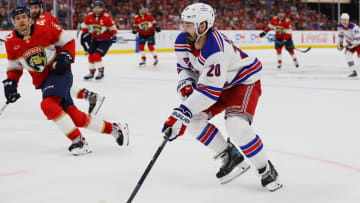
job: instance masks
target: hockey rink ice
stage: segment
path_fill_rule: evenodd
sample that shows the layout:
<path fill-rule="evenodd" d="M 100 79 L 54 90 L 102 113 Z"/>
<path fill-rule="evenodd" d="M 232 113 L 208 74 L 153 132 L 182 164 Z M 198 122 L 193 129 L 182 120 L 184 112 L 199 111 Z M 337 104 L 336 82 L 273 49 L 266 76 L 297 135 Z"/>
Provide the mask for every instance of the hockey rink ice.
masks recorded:
<path fill-rule="evenodd" d="M 274 203 L 359 203 L 360 196 L 360 78 L 352 79 L 346 78 L 350 72 L 347 68 L 343 53 L 333 49 L 313 49 L 306 53 L 296 52 L 301 68 L 295 69 L 289 53 L 283 52 L 283 69 L 277 70 L 275 50 L 244 50 L 250 54 L 256 54 L 263 64 L 262 94 L 258 105 L 253 124 L 264 143 L 264 148 L 279 173 L 284 188 L 272 193 L 261 187 L 259 178 L 253 166 L 248 172 L 226 185 L 221 185 L 215 176 L 221 164 L 220 160 L 214 161 L 212 152 L 188 134 L 167 144 L 135 198 L 133 203 L 225 203 L 229 202 Z M 106 96 L 105 101 L 97 116 L 112 122 L 128 122 L 130 131 L 130 147 L 118 147 L 112 136 L 94 133 L 86 130 L 82 131 L 94 153 L 83 156 L 76 157 L 67 152 L 70 142 L 57 128 L 52 122 L 47 120 L 40 109 L 41 93 L 32 86 L 29 74 L 25 71 L 18 88 L 22 97 L 15 103 L 8 106 L 0 117 L 0 203 L 122 203 L 126 201 L 162 140 L 161 130 L 163 123 L 180 101 L 177 96 L 176 89 L 177 84 L 176 61 L 174 53 L 159 53 L 159 63 L 157 67 L 150 65 L 140 69 L 137 65 L 141 57 L 137 54 L 109 55 L 105 57 L 105 78 L 101 81 L 83 81 L 82 77 L 88 73 L 87 57 L 78 55 L 72 69 L 74 74 L 74 86 L 87 88 Z M 223 115 L 219 115 L 213 121 L 225 135 Z M 0 77 L 2 81 L 5 77 L 6 59 L 0 59 Z M 87 101 L 74 99 L 80 109 L 87 111 L 88 105 Z M 0 104 L 5 103 L 2 86 L 0 92 Z M 152 63 L 152 56 L 147 53 L 148 63 Z"/>

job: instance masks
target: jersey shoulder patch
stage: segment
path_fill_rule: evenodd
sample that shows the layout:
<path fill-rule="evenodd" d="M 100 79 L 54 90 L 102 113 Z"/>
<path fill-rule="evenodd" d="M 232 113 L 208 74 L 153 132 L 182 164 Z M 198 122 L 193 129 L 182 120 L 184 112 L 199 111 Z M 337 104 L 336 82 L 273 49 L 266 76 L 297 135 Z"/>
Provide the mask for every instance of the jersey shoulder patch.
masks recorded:
<path fill-rule="evenodd" d="M 213 30 L 209 33 L 204 46 L 201 50 L 201 54 L 202 58 L 206 60 L 208 57 L 218 52 L 223 52 L 224 50 L 224 44 L 223 39 L 219 32 L 215 30 Z"/>
<path fill-rule="evenodd" d="M 175 41 L 175 45 L 174 46 L 175 52 L 179 53 L 180 52 L 191 52 L 191 48 L 189 47 L 192 47 L 188 44 L 187 43 L 187 38 L 185 34 L 186 33 L 181 32 L 177 37 Z"/>
<path fill-rule="evenodd" d="M 355 28 L 355 24 L 354 23 L 350 23 L 349 25 L 349 29 L 354 29 Z"/>

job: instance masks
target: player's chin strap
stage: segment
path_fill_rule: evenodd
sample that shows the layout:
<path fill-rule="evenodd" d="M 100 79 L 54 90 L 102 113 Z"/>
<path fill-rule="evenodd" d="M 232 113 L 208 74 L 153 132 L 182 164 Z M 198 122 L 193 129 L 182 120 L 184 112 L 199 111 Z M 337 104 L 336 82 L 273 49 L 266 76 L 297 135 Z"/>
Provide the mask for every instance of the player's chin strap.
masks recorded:
<path fill-rule="evenodd" d="M 198 31 L 200 28 L 198 25 L 196 31 L 197 38 L 195 42 L 196 43 L 199 41 L 200 37 L 204 36 L 208 31 L 210 28 L 207 26 L 206 30 L 202 33 L 200 35 Z"/>

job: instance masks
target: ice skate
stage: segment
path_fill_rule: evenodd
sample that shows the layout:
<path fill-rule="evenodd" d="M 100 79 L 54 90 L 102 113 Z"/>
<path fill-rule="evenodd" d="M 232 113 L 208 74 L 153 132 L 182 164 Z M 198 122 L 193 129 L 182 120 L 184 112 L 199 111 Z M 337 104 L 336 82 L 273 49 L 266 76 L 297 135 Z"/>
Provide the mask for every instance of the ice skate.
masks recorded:
<path fill-rule="evenodd" d="M 354 69 L 349 76 L 348 74 L 348 77 L 354 78 L 352 77 L 357 77 L 357 73 Z"/>
<path fill-rule="evenodd" d="M 82 137 L 82 136 L 78 138 L 72 141 L 74 142 L 68 148 L 71 153 L 75 156 L 77 156 L 87 154 L 92 152 L 89 148 L 87 143 L 84 137 Z"/>
<path fill-rule="evenodd" d="M 128 125 L 127 123 L 123 124 L 117 123 L 113 123 L 113 129 L 111 134 L 115 139 L 118 144 L 118 145 L 123 146 L 128 146 L 129 144 L 129 132 Z"/>
<path fill-rule="evenodd" d="M 155 60 L 154 58 L 153 66 L 156 66 L 158 64 L 159 60 L 156 58 Z"/>
<path fill-rule="evenodd" d="M 299 65 L 298 61 L 294 61 L 295 67 L 298 68 L 299 66 Z"/>
<path fill-rule="evenodd" d="M 94 113 L 92 114 L 96 115 L 101 107 L 104 101 L 105 97 L 98 94 L 94 92 L 90 92 L 90 90 L 86 98 L 89 102 L 89 108 L 88 112 L 90 115 L 93 111 Z"/>
<path fill-rule="evenodd" d="M 250 167 L 250 165 L 245 161 L 243 156 L 238 150 L 230 141 L 228 138 L 228 145 L 226 149 L 215 157 L 215 159 L 220 158 L 222 159 L 223 163 L 223 164 L 220 169 L 216 174 L 216 176 L 220 181 L 221 184 L 225 184 L 230 182 L 236 178 L 237 177 L 246 172 Z"/>
<path fill-rule="evenodd" d="M 144 67 L 146 63 L 145 64 L 145 60 L 142 60 L 139 64 L 140 67 Z"/>
<path fill-rule="evenodd" d="M 96 77 L 95 76 L 95 80 L 99 80 L 103 78 L 104 76 L 104 71 L 103 70 L 99 70 L 99 71 Z"/>
<path fill-rule="evenodd" d="M 258 171 L 261 176 L 261 182 L 262 186 L 266 188 L 270 191 L 272 192 L 277 190 L 281 188 L 282 186 L 278 178 L 278 174 L 274 167 L 270 161 L 268 161 L 267 165 L 263 168 L 258 170 Z"/>
<path fill-rule="evenodd" d="M 281 69 L 282 64 L 278 63 L 277 66 L 278 69 Z"/>
<path fill-rule="evenodd" d="M 94 72 L 90 72 L 90 73 L 84 76 L 83 79 L 85 80 L 89 80 L 93 78 L 94 78 Z"/>

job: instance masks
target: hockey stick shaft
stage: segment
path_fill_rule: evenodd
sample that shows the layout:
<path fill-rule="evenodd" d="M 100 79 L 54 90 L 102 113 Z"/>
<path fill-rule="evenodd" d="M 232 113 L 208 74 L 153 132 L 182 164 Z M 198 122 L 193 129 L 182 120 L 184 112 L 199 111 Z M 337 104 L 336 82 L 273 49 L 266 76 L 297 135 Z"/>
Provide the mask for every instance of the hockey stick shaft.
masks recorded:
<path fill-rule="evenodd" d="M 169 137 L 171 134 L 171 128 L 169 128 L 169 129 L 165 131 L 165 134 L 164 139 L 161 144 L 158 148 L 149 164 L 147 166 L 144 172 L 138 182 L 136 186 L 132 192 L 128 200 L 127 199 L 127 203 L 131 203 L 134 198 L 142 185 L 144 181 L 149 173 L 155 162 L 159 156 L 169 139 Z"/>
<path fill-rule="evenodd" d="M 304 53 L 308 52 L 311 48 L 312 47 L 308 47 L 306 50 L 302 50 L 295 48 L 295 50 L 300 52 Z"/>
<path fill-rule="evenodd" d="M 294 48 L 295 50 L 300 52 L 304 53 L 308 52 L 311 48 L 311 46 L 309 46 L 306 50 L 302 50 L 297 48 Z M 269 37 L 268 35 L 267 38 L 267 39 L 272 42 L 276 41 L 274 39 Z"/>
<path fill-rule="evenodd" d="M 0 116 L 2 114 L 8 105 L 10 103 L 7 102 L 1 107 L 0 112 Z"/>

